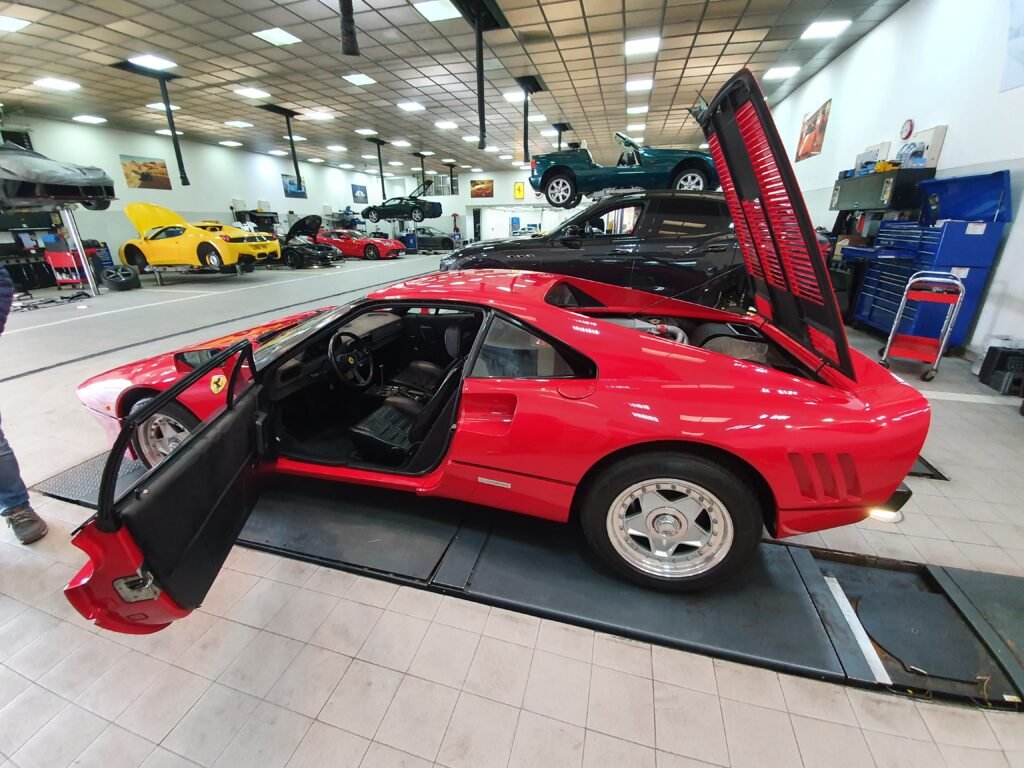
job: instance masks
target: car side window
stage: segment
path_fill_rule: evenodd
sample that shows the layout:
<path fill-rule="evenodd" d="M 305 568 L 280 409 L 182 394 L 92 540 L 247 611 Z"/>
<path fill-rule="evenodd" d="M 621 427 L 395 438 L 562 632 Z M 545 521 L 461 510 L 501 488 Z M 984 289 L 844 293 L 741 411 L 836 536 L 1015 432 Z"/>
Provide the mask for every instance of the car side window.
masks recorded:
<path fill-rule="evenodd" d="M 150 240 L 158 240 L 167 239 L 180 236 L 184 233 L 185 228 L 180 226 L 169 226 L 159 231 L 150 237 Z"/>
<path fill-rule="evenodd" d="M 630 236 L 634 234 L 643 209 L 642 203 L 621 205 L 606 210 L 586 221 L 583 233 L 585 237 L 592 238 Z"/>
<path fill-rule="evenodd" d="M 558 347 L 523 328 L 500 317 L 495 317 L 488 330 L 470 374 L 470 378 L 593 378 L 592 364 L 587 361 L 569 360 L 569 349 L 564 353 Z"/>
<path fill-rule="evenodd" d="M 661 204 L 648 232 L 648 237 L 677 239 L 697 236 L 699 237 L 730 232 L 732 228 L 732 222 L 726 205 L 712 200 L 679 198 L 662 200 Z"/>

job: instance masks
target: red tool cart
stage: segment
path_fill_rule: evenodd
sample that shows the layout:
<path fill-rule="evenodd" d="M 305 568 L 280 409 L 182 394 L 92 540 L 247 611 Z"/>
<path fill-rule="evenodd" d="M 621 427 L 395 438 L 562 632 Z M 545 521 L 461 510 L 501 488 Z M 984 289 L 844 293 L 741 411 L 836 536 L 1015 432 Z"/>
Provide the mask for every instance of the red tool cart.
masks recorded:
<path fill-rule="evenodd" d="M 45 243 L 45 254 L 46 260 L 53 272 L 58 289 L 66 285 L 82 286 L 88 283 L 84 270 L 86 266 L 96 254 L 99 249 L 93 248 L 86 248 L 86 263 L 82 263 L 76 251 L 72 250 L 62 239 L 56 239 Z"/>
<path fill-rule="evenodd" d="M 926 362 L 931 366 L 920 376 L 923 381 L 931 381 L 938 370 L 941 358 L 946 349 L 965 296 L 965 288 L 961 278 L 951 272 L 921 271 L 913 274 L 909 279 L 896 315 L 885 347 L 879 350 L 882 365 L 888 369 L 890 356 Z M 943 304 L 948 307 L 938 338 L 925 337 L 899 333 L 901 322 L 907 309 L 908 302 Z"/>

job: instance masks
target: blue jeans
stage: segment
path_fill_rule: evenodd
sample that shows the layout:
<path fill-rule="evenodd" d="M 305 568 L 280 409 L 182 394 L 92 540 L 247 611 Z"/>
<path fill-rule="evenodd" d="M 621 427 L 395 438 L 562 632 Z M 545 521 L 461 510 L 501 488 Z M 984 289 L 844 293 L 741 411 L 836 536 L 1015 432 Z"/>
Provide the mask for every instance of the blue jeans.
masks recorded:
<path fill-rule="evenodd" d="M 18 463 L 12 449 L 4 436 L 1 424 L 0 426 L 0 516 L 5 516 L 17 509 L 29 505 L 29 496 L 25 485 L 21 478 Z"/>

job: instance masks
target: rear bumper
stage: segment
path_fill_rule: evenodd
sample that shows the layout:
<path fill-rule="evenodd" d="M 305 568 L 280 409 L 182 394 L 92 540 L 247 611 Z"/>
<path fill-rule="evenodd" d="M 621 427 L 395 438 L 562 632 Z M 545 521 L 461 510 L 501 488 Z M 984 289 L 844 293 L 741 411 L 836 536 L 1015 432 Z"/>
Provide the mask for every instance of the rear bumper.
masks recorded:
<path fill-rule="evenodd" d="M 905 483 L 901 484 L 885 503 L 878 505 L 832 508 L 795 509 L 779 510 L 775 522 L 775 530 L 771 533 L 777 538 L 799 535 L 857 523 L 867 518 L 873 510 L 899 511 L 910 499 L 912 491 Z"/>

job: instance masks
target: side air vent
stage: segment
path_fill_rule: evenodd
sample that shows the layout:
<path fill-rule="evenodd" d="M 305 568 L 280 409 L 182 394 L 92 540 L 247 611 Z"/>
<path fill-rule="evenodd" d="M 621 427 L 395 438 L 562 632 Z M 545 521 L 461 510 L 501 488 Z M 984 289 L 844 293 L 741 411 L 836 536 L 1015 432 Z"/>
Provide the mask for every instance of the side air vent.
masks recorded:
<path fill-rule="evenodd" d="M 788 458 L 802 496 L 813 501 L 847 502 L 860 500 L 861 486 L 854 461 L 849 454 L 812 453 L 808 454 L 790 453 Z"/>

